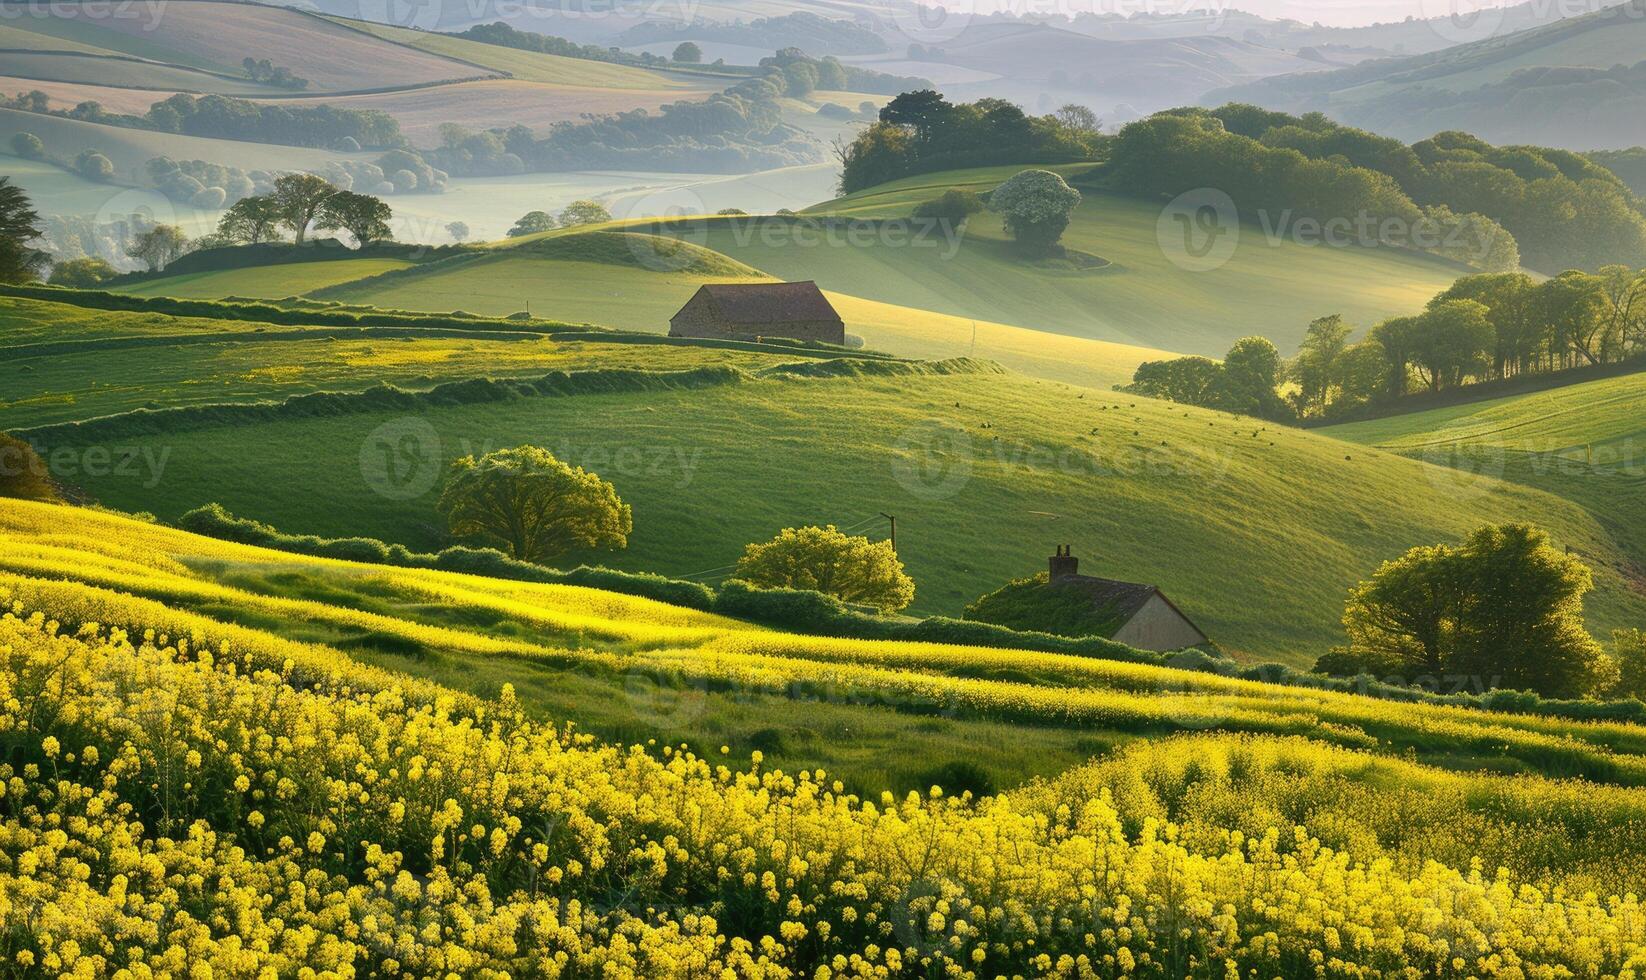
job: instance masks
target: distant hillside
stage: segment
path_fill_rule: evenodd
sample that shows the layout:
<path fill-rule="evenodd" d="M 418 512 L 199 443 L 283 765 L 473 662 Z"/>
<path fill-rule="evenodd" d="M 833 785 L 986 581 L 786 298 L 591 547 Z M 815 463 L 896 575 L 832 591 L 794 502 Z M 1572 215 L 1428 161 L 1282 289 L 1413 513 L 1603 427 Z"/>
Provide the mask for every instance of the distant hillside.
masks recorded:
<path fill-rule="evenodd" d="M 1462 129 L 1497 143 L 1531 142 L 1574 149 L 1622 148 L 1646 141 L 1646 0 L 1631 0 L 1624 4 L 1585 15 L 1420 56 L 1380 60 L 1345 69 L 1275 78 L 1212 92 L 1204 100 L 1208 104 L 1239 100 L 1290 112 L 1323 111 L 1340 121 L 1413 141 L 1447 129 Z"/>

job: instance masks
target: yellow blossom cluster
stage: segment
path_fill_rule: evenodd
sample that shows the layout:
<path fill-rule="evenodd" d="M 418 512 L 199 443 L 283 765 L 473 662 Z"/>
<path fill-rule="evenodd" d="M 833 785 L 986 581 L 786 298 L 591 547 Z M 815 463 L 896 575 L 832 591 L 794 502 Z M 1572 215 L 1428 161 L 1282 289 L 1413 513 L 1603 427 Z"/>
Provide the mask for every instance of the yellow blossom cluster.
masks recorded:
<path fill-rule="evenodd" d="M 1285 825 L 1210 839 L 1150 814 L 1138 822 L 1116 794 L 1044 787 L 977 800 L 932 794 L 858 799 L 820 773 L 734 768 L 669 747 L 612 747 L 529 721 L 507 688 L 495 702 L 480 702 L 241 627 L 206 637 L 174 630 L 184 614 L 75 583 L 39 583 L 0 591 L 0 816 L 0 972 L 69 976 L 811 977 L 1637 977 L 1646 973 L 1646 913 L 1637 897 L 1547 890 L 1483 868 L 1365 862 Z M 105 628 L 87 618 L 93 608 L 113 614 Z"/>

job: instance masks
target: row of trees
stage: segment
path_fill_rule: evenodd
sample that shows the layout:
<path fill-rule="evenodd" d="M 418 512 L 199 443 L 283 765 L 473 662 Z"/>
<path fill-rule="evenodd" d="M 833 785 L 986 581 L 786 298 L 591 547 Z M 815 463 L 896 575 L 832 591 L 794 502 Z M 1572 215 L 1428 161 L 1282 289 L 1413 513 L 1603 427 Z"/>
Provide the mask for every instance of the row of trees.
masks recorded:
<path fill-rule="evenodd" d="M 1646 358 L 1646 271 L 1611 265 L 1594 274 L 1573 271 L 1539 282 L 1524 273 L 1485 273 L 1463 277 L 1430 301 L 1421 313 L 1382 320 L 1355 342 L 1356 327 L 1335 314 L 1311 322 L 1295 357 L 1274 375 L 1274 385 L 1287 396 L 1261 399 L 1266 410 L 1246 413 L 1275 419 L 1340 417 L 1371 403 L 1398 398 L 1416 389 L 1439 391 L 1472 383 Z M 1141 364 L 1127 389 L 1141 395 L 1242 412 L 1219 384 L 1224 365 L 1197 356 Z"/>
<path fill-rule="evenodd" d="M 1578 557 L 1554 547 L 1545 531 L 1521 524 L 1481 527 L 1459 545 L 1421 546 L 1384 565 L 1349 593 L 1343 618 L 1348 644 L 1319 659 L 1316 670 L 1337 675 L 1369 674 L 1411 681 L 1421 676 L 1435 680 L 1468 681 L 1475 689 L 1504 688 L 1531 690 L 1550 697 L 1646 697 L 1646 638 L 1637 630 L 1616 635 L 1613 655 L 1609 657 L 1583 624 L 1583 598 L 1592 588 L 1592 572 Z"/>
<path fill-rule="evenodd" d="M 1635 195 L 1618 175 L 1585 155 L 1546 147 L 1522 146 L 1498 147 L 1463 132 L 1444 132 L 1410 145 L 1334 122 L 1318 112 L 1297 116 L 1234 103 L 1214 110 L 1177 108 L 1122 129 L 1115 151 L 1115 179 L 1121 190 L 1174 194 L 1197 187 L 1220 187 L 1244 210 L 1292 206 L 1300 215 L 1310 208 L 1331 209 L 1335 214 L 1391 213 L 1392 192 L 1425 211 L 1444 208 L 1458 215 L 1479 215 L 1508 232 L 1526 266 L 1548 272 L 1574 267 L 1593 271 L 1610 264 L 1646 265 L 1646 218 Z M 1470 263 L 1494 271 L 1515 267 L 1503 258 Z"/>
<path fill-rule="evenodd" d="M 392 239 L 392 208 L 374 196 L 339 189 L 315 174 L 293 173 L 276 178 L 270 195 L 246 197 L 231 207 L 220 219 L 213 244 L 257 244 L 283 240 L 288 232 L 297 244 L 302 244 L 310 228 L 347 231 L 360 247 Z"/>
<path fill-rule="evenodd" d="M 1097 159 L 1105 142 L 1099 121 L 1088 109 L 1071 105 L 1050 116 L 1032 117 L 1010 101 L 986 98 L 973 103 L 950 104 L 940 93 L 929 89 L 900 94 L 881 110 L 878 120 L 849 143 L 836 147 L 842 168 L 841 191 L 849 193 L 910 175 L 957 168 L 1019 163 L 1055 163 Z"/>
<path fill-rule="evenodd" d="M 1285 231 L 1283 222 L 1306 218 L 1322 223 L 1347 221 L 1354 244 L 1402 247 L 1438 255 L 1483 270 L 1515 269 L 1522 262 L 1516 238 L 1490 217 L 1454 201 L 1438 200 L 1422 205 L 1412 199 L 1395 178 L 1372 167 L 1353 164 L 1341 155 L 1313 156 L 1293 146 L 1274 145 L 1235 131 L 1219 114 L 1202 110 L 1175 110 L 1127 125 L 1114 140 L 1104 178 L 1115 191 L 1152 198 L 1170 197 L 1199 188 L 1215 188 L 1228 195 L 1244 220 Z"/>
<path fill-rule="evenodd" d="M 557 216 L 541 210 L 526 212 L 507 232 L 508 237 L 519 237 L 547 231 L 562 227 L 572 227 L 611 221 L 612 216 L 608 209 L 597 202 L 585 199 L 571 202 Z"/>

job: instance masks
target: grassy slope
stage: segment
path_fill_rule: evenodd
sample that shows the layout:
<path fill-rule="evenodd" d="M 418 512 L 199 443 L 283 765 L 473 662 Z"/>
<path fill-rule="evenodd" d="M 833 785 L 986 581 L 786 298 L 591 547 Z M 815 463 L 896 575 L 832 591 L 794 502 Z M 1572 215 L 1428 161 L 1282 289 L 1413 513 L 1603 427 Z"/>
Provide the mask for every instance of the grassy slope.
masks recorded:
<path fill-rule="evenodd" d="M 954 613 L 978 594 L 1041 566 L 1050 543 L 1072 542 L 1092 572 L 1161 584 L 1214 638 L 1247 653 L 1307 663 L 1335 640 L 1342 594 L 1357 577 L 1408 546 L 1456 537 L 1485 520 L 1532 519 L 1610 567 L 1625 560 L 1602 527 L 1574 504 L 1511 484 L 1485 481 L 1480 493 L 1461 501 L 1422 464 L 1372 450 L 1344 453 L 1344 443 L 1302 431 L 1260 431 L 1248 420 L 1006 375 L 805 381 L 766 380 L 702 391 L 596 396 L 434 410 L 421 414 L 439 438 L 425 455 L 446 456 L 527 442 L 540 444 L 611 479 L 636 511 L 629 551 L 608 558 L 621 567 L 683 574 L 718 569 L 735 560 L 742 546 L 794 523 L 827 523 L 871 529 L 880 510 L 898 515 L 902 554 L 921 586 L 918 610 Z M 179 433 L 137 441 L 170 454 L 161 480 L 112 476 L 78 480 L 110 505 L 172 515 L 210 500 L 289 529 L 331 534 L 363 533 L 426 547 L 437 545 L 431 496 L 395 502 L 372 493 L 358 463 L 375 429 L 393 418 L 368 415 Z M 1594 616 L 1601 626 L 1622 624 L 1646 608 L 1605 568 Z M 742 364 L 739 355 L 718 352 L 710 360 Z"/>
<path fill-rule="evenodd" d="M 164 155 L 181 160 L 198 159 L 248 169 L 284 168 L 295 169 L 319 169 L 327 161 L 348 158 L 352 155 L 325 150 L 180 135 L 111 126 L 0 108 L 0 145 L 8 146 L 13 133 L 32 132 L 42 140 L 51 155 L 71 157 L 87 147 L 99 148 L 114 163 L 119 179 L 128 180 L 152 157 Z M 359 159 L 372 159 L 379 154 L 353 154 Z M 45 209 L 58 212 L 48 204 Z"/>
<path fill-rule="evenodd" d="M 1566 497 L 1586 506 L 1628 546 L 1636 561 L 1622 569 L 1646 589 L 1646 374 L 1637 374 L 1489 401 L 1331 427 L 1322 431 L 1342 439 L 1375 446 L 1455 469 L 1460 492 L 1469 492 L 1476 473 L 1499 477 Z"/>
<path fill-rule="evenodd" d="M 523 80 L 555 85 L 646 90 L 674 88 L 684 90 L 718 90 L 726 85 L 716 85 L 714 79 L 693 79 L 679 74 L 520 50 L 434 33 L 363 21 L 330 18 L 340 23 L 416 49 L 485 66 Z"/>
<path fill-rule="evenodd" d="M 156 90 L 153 101 L 159 101 L 175 91 L 242 96 L 268 93 L 269 89 L 246 80 L 237 80 L 167 63 L 136 61 L 128 58 L 99 55 L 62 54 L 53 52 L 9 53 L 3 67 L 7 73 L 30 79 Z"/>
<path fill-rule="evenodd" d="M 186 274 L 134 283 L 118 290 L 131 295 L 218 299 L 233 296 L 279 299 L 331 285 L 411 266 L 412 262 L 396 259 L 375 258 L 310 262 Z"/>
<path fill-rule="evenodd" d="M 1113 261 L 1114 267 L 1081 273 L 1028 268 L 1007 252 L 997 218 L 987 213 L 973 219 L 958 255 L 947 261 L 933 248 L 771 248 L 757 236 L 744 245 L 729 230 L 710 233 L 709 245 L 781 278 L 814 278 L 827 287 L 879 300 L 1061 333 L 1219 357 L 1235 338 L 1254 333 L 1266 335 L 1289 352 L 1313 317 L 1338 311 L 1359 324 L 1418 309 L 1459 274 L 1452 266 L 1411 255 L 1381 250 L 1340 250 L 1267 243 L 1260 229 L 1246 229 L 1234 258 L 1219 270 L 1198 273 L 1181 270 L 1166 260 L 1157 241 L 1158 208 L 1140 200 L 1088 195 L 1065 239 L 1066 244 Z M 953 187 L 989 190 L 1021 168 L 1009 167 L 909 178 L 817 207 L 812 212 L 867 217 L 907 216 L 917 203 Z"/>
<path fill-rule="evenodd" d="M 457 308 L 488 315 L 507 315 L 523 308 L 564 320 L 654 332 L 666 332 L 669 317 L 703 284 L 728 277 L 685 272 L 655 271 L 634 266 L 546 257 L 510 250 L 482 263 L 432 268 L 415 276 L 374 281 L 326 290 L 327 297 L 353 303 L 415 310 L 446 311 Z M 864 338 L 869 347 L 905 356 L 936 357 L 971 355 L 988 358 L 1037 376 L 1105 388 L 1129 380 L 1138 362 L 1171 355 L 1159 350 L 1061 336 L 988 321 L 978 321 L 836 293 L 831 296 L 851 332 Z M 342 277 L 306 278 L 301 266 L 270 269 L 259 289 L 253 289 L 244 273 L 213 273 L 153 281 L 139 287 L 154 296 L 178 292 L 200 297 L 239 295 L 277 298 L 326 286 Z"/>
<path fill-rule="evenodd" d="M 688 742 L 700 752 L 762 750 L 770 767 L 824 767 L 859 791 L 925 789 L 939 764 L 964 760 L 1005 786 L 1062 769 L 1120 745 L 1180 732 L 1299 734 L 1359 750 L 1362 765 L 1387 770 L 1396 754 L 1455 768 L 1589 774 L 1598 780 L 1637 786 L 1646 776 L 1646 737 L 1625 724 L 1586 724 L 1392 703 L 1079 658 L 930 645 L 821 640 L 758 629 L 717 617 L 612 593 L 326 561 L 215 541 L 107 515 L 0 500 L 0 588 L 14 588 L 28 609 L 126 624 L 127 611 L 147 599 L 167 603 L 166 621 L 203 613 L 185 630 L 209 643 L 236 625 L 348 651 L 346 656 L 490 698 L 508 681 L 533 715 L 625 741 Z M 988 706 L 1009 705 L 1016 721 L 1004 724 Z M 67 580 L 68 585 L 43 585 L 18 576 Z M 1434 773 L 1419 779 L 1431 791 L 1435 780 L 1460 788 Z M 242 639 L 260 649 L 266 640 L 243 633 Z M 1061 710 L 1079 702 L 1082 715 Z"/>

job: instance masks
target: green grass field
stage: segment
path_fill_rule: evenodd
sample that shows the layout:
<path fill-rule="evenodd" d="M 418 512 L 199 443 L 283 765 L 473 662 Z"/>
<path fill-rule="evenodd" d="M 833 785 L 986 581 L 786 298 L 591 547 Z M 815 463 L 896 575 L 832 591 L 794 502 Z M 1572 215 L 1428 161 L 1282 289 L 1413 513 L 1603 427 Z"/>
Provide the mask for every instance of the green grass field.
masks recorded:
<path fill-rule="evenodd" d="M 1361 325 L 1418 309 L 1460 274 L 1454 266 L 1391 250 L 1317 248 L 1266 240 L 1260 228 L 1246 228 L 1230 261 L 1212 272 L 1191 272 L 1174 266 L 1162 252 L 1157 235 L 1160 208 L 1138 200 L 1089 194 L 1064 239 L 1067 245 L 1111 261 L 1112 267 L 1083 272 L 1030 268 L 1009 253 L 996 216 L 986 213 L 971 220 L 958 253 L 945 259 L 946 249 L 899 247 L 773 247 L 762 238 L 719 227 L 708 233 L 707 244 L 779 278 L 816 278 L 824 287 L 879 300 L 1058 333 L 1220 357 L 1236 338 L 1254 333 L 1268 336 L 1289 354 L 1312 318 L 1336 312 Z M 910 178 L 813 208 L 811 213 L 873 218 L 906 217 L 915 205 L 954 186 L 988 191 L 1021 168 L 1011 167 Z"/>
<path fill-rule="evenodd" d="M 232 296 L 278 299 L 300 294 L 328 286 L 411 266 L 411 262 L 398 259 L 372 258 L 321 261 L 186 274 L 130 284 L 118 290 L 132 295 L 217 299 Z"/>
<path fill-rule="evenodd" d="M 585 396 L 430 409 L 416 416 L 433 436 L 425 461 L 522 443 L 540 444 L 611 479 L 635 509 L 636 531 L 625 553 L 578 557 L 675 575 L 723 576 L 746 542 L 764 539 L 785 526 L 824 522 L 880 534 L 882 510 L 898 516 L 900 549 L 919 585 L 917 611 L 954 614 L 984 591 L 1040 568 L 1051 544 L 1072 542 L 1092 573 L 1160 584 L 1214 639 L 1243 654 L 1307 664 L 1337 640 L 1342 595 L 1354 581 L 1410 545 L 1455 539 L 1485 521 L 1534 520 L 1599 566 L 1591 619 L 1601 629 L 1638 620 L 1646 605 L 1625 579 L 1633 557 L 1616 531 L 1572 501 L 1506 480 L 1479 479 L 1461 496 L 1437 467 L 1308 432 L 1272 429 L 1246 419 L 1008 374 L 800 379 L 761 376 L 773 358 L 712 349 L 654 351 L 629 345 L 435 341 L 251 343 L 242 335 L 219 344 L 81 354 L 9 367 L 21 398 L 0 411 L 0 426 L 11 428 L 153 404 L 211 402 L 400 380 L 412 385 L 472 374 L 529 375 L 560 367 L 736 365 L 752 380 L 711 389 Z M 169 433 L 134 440 L 167 458 L 155 480 L 77 473 L 74 481 L 111 506 L 174 516 L 211 500 L 294 532 L 372 535 L 426 549 L 441 544 L 429 495 L 393 500 L 373 492 L 359 462 L 375 431 L 398 416 L 353 415 Z M 17 315 L 23 338 L 39 339 L 39 306 Z M 165 330 L 144 320 L 132 334 Z"/>
<path fill-rule="evenodd" d="M 1469 493 L 1478 476 L 1499 478 L 1554 493 L 1584 505 L 1625 544 L 1635 560 L 1619 570 L 1646 589 L 1646 374 L 1635 374 L 1487 401 L 1326 428 L 1320 431 L 1345 440 L 1377 447 L 1446 467 L 1463 493 Z"/>

